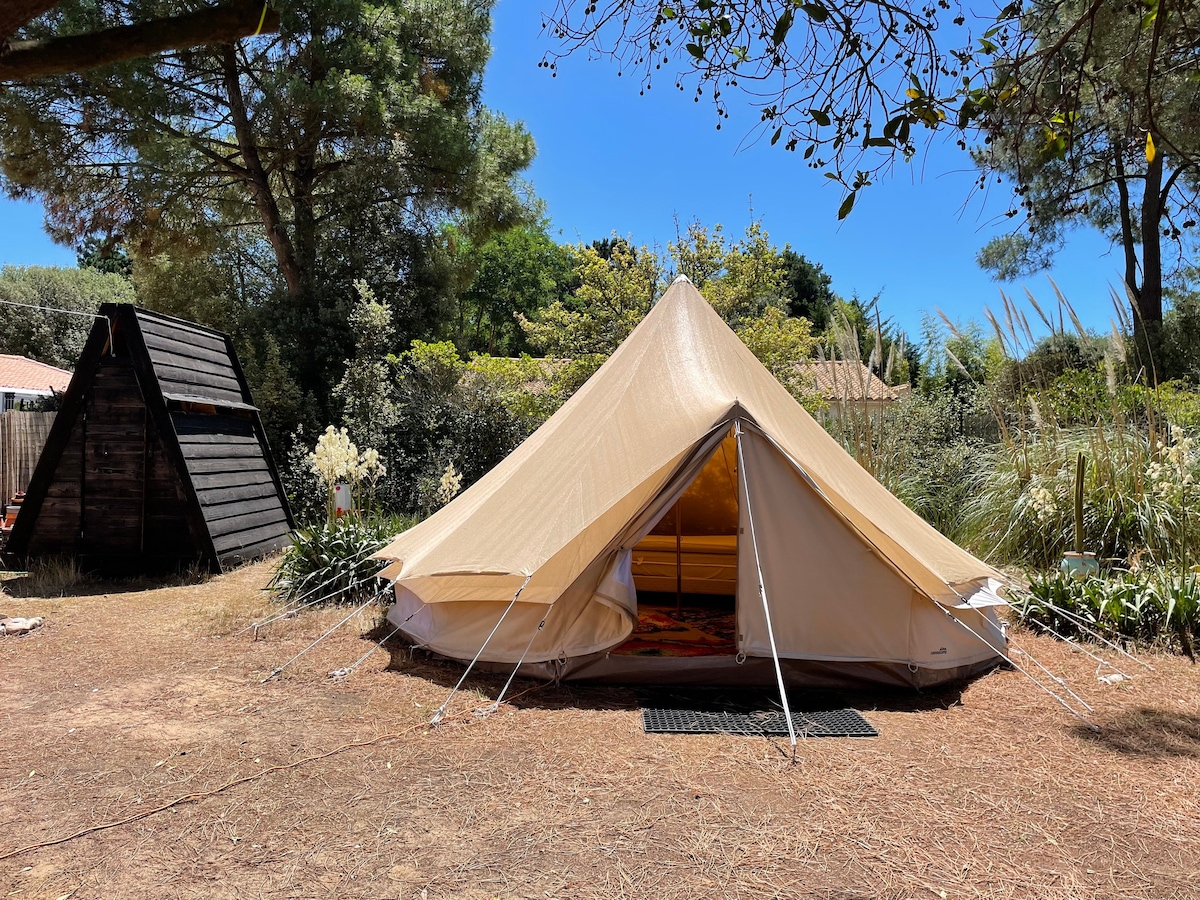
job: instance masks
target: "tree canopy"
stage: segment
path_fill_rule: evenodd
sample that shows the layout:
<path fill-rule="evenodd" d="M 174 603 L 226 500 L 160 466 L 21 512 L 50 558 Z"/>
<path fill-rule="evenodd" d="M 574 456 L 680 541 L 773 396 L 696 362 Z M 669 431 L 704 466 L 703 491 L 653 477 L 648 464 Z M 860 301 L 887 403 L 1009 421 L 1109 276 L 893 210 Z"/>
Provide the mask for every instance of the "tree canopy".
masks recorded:
<path fill-rule="evenodd" d="M 1185 261 L 1193 232 L 1200 180 L 1200 87 L 1194 75 L 1200 60 L 1200 21 L 1191 22 L 1192 4 L 1136 6 L 1041 1 L 1030 5 L 1021 23 L 1039 50 L 996 71 L 997 98 L 979 119 L 988 141 L 975 157 L 986 172 L 1004 174 L 1015 184 L 1016 196 L 1010 214 L 1018 230 L 985 246 L 979 261 L 1003 279 L 1046 268 L 1074 225 L 1085 222 L 1096 227 L 1121 249 L 1135 327 L 1163 321 L 1163 285 L 1172 263 L 1163 257 L 1164 245 L 1176 245 L 1176 262 Z"/>
<path fill-rule="evenodd" d="M 73 371 L 92 325 L 90 318 L 104 302 L 134 302 L 134 292 L 130 283 L 118 275 L 94 270 L 31 266 L 27 267 L 5 266 L 0 272 L 0 316 L 0 352 L 24 356 Z M 65 312 L 59 313 L 26 308 L 9 304 L 44 307 Z"/>
<path fill-rule="evenodd" d="M 490 3 L 450 0 L 418 4 L 325 0 L 282 7 L 278 34 L 124 62 L 88 72 L 11 85 L 0 94 L 0 144 L 7 193 L 44 200 L 53 236 L 71 245 L 90 235 L 119 240 L 134 257 L 134 272 L 168 258 L 177 273 L 189 257 L 224 257 L 224 285 L 260 284 L 265 294 L 255 297 L 303 388 L 325 397 L 353 348 L 347 324 L 355 279 L 362 278 L 390 302 L 405 325 L 425 325 L 434 314 L 410 288 L 439 226 L 455 220 L 483 241 L 492 231 L 522 222 L 528 214 L 514 178 L 533 158 L 533 142 L 524 128 L 488 111 L 480 101 L 483 68 L 489 55 Z M 125 6 L 66 0 L 30 29 L 75 16 L 99 29 L 122 21 Z M 189 8 L 173 0 L 167 11 Z"/>

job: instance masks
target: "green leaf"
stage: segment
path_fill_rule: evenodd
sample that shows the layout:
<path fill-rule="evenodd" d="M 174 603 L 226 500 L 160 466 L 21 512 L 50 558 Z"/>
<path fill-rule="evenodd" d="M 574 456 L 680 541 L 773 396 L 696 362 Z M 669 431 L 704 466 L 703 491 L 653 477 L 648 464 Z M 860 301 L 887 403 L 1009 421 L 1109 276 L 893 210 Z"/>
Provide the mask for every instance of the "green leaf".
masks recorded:
<path fill-rule="evenodd" d="M 686 48 L 691 55 L 697 59 L 703 59 L 705 52 L 701 46 L 695 43 L 687 43 Z"/>
<path fill-rule="evenodd" d="M 806 149 L 803 155 L 803 159 L 807 159 L 811 158 L 814 153 L 816 148 L 815 145 L 809 145 Z"/>
<path fill-rule="evenodd" d="M 851 191 L 843 201 L 838 211 L 837 220 L 842 220 L 846 218 L 853 208 L 856 197 L 856 191 Z"/>
<path fill-rule="evenodd" d="M 897 130 L 906 119 L 906 115 L 899 115 L 888 121 L 885 125 L 883 131 L 884 138 L 895 138 Z"/>
<path fill-rule="evenodd" d="M 809 112 L 812 118 L 821 126 L 829 126 L 831 122 L 829 115 L 825 111 L 818 109 L 810 109 Z"/>
<path fill-rule="evenodd" d="M 828 20 L 829 16 L 828 10 L 823 6 L 817 3 L 805 3 L 801 7 L 810 18 L 815 22 L 822 23 Z"/>
<path fill-rule="evenodd" d="M 787 9 L 779 18 L 776 23 L 772 33 L 772 41 L 775 45 L 779 45 L 785 40 L 793 22 L 793 14 L 791 9 Z"/>
<path fill-rule="evenodd" d="M 865 143 L 865 146 L 870 147 L 880 147 L 884 148 L 892 146 L 893 141 L 891 139 L 884 137 L 869 138 Z"/>
<path fill-rule="evenodd" d="M 698 0 L 697 7 L 700 11 L 708 11 L 714 6 L 715 0 Z"/>
<path fill-rule="evenodd" d="M 770 144 L 773 146 L 777 143 L 781 136 L 782 132 L 782 125 L 776 129 L 770 140 Z"/>
<path fill-rule="evenodd" d="M 665 19 L 670 20 L 675 18 L 677 14 L 673 8 L 664 6 L 660 11 L 660 15 Z"/>
<path fill-rule="evenodd" d="M 727 36 L 731 34 L 732 27 L 731 22 L 728 16 L 722 16 L 718 21 L 718 26 L 720 31 L 723 36 Z"/>

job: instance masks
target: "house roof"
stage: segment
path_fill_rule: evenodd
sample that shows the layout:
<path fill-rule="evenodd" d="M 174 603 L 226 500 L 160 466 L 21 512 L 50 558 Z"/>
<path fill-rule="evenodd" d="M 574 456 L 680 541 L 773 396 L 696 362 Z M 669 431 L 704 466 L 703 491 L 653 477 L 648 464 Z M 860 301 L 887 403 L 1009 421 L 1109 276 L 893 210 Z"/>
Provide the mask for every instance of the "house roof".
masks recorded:
<path fill-rule="evenodd" d="M 71 372 L 17 355 L 0 354 L 0 390 L 47 393 L 52 390 L 59 392 L 65 391 L 71 379 Z"/>
<path fill-rule="evenodd" d="M 900 388 L 889 386 L 860 362 L 844 360 L 821 360 L 796 364 L 797 371 L 813 379 L 815 390 L 823 399 L 830 401 L 895 401 L 904 393 Z"/>

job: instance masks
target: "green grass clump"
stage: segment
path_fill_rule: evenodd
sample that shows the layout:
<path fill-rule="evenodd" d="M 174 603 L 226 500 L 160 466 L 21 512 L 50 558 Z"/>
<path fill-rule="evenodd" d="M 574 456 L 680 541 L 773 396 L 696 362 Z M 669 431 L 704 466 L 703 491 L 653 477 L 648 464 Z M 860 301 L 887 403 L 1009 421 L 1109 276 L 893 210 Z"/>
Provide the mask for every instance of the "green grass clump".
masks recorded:
<path fill-rule="evenodd" d="M 409 520 L 391 517 L 365 520 L 353 516 L 296 532 L 269 585 L 277 600 L 284 602 L 302 600 L 307 604 L 348 604 L 365 602 L 383 585 L 375 577 L 384 565 L 371 556 L 413 523 Z"/>
<path fill-rule="evenodd" d="M 1083 522 L 1084 549 L 1101 557 L 1134 563 L 1143 557 L 1163 563 L 1186 564 L 1200 548 L 1200 516 L 1188 513 L 1197 493 L 1193 482 L 1197 463 L 1188 441 L 1164 442 L 1132 427 L 1098 427 L 1070 429 L 1046 428 L 981 452 L 960 533 L 963 544 L 985 551 L 990 559 L 1048 569 L 1055 566 L 1064 551 L 1072 549 L 1074 532 L 1073 499 L 1076 460 L 1081 452 L 1089 460 L 1084 487 Z"/>
<path fill-rule="evenodd" d="M 1158 567 L 1124 573 L 1111 577 L 1097 576 L 1079 579 L 1058 573 L 1034 576 L 1027 591 L 1013 590 L 1009 600 L 1022 621 L 1041 625 L 1063 636 L 1090 639 L 1092 631 L 1113 642 L 1130 642 L 1179 650 L 1194 659 L 1193 638 L 1200 623 L 1200 574 L 1193 570 L 1180 572 Z"/>

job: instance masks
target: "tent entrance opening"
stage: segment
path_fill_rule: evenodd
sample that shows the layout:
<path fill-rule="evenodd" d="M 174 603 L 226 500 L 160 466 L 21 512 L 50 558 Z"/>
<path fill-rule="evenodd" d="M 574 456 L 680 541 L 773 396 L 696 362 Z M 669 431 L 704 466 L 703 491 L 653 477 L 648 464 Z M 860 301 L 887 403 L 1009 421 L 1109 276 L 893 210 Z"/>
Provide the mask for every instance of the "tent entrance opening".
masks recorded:
<path fill-rule="evenodd" d="M 649 532 L 633 549 L 632 570 L 637 594 L 639 622 L 629 640 L 612 652 L 624 655 L 677 656 L 735 655 L 736 651 L 736 600 L 739 520 L 736 441 L 731 433 L 719 446 L 675 504 L 667 508 Z"/>

